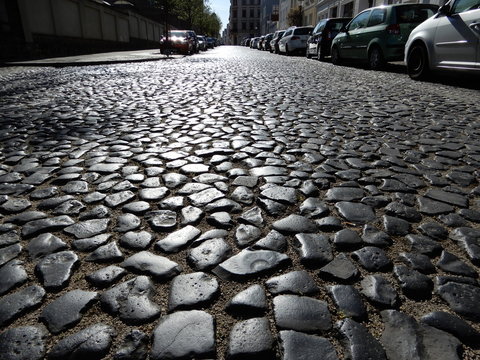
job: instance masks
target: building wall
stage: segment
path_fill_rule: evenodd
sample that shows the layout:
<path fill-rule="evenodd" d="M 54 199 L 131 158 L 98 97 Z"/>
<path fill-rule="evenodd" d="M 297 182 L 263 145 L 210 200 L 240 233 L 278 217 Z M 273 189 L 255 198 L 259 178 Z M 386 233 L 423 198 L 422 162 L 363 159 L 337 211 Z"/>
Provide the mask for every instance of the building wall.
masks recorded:
<path fill-rule="evenodd" d="M 358 0 L 304 0 L 302 4 L 303 12 L 303 25 L 310 25 L 315 26 L 319 20 L 330 17 L 352 17 L 367 8 L 384 4 L 389 4 L 411 2 L 436 4 L 443 5 L 446 0 Z M 279 14 L 279 20 L 277 25 L 277 29 L 285 29 L 289 27 L 287 17 L 290 10 L 300 5 L 299 0 L 278 0 Z M 266 18 L 262 16 L 261 22 L 262 35 L 268 33 L 267 29 Z M 240 1 L 231 0 L 231 3 L 239 3 Z"/>
<path fill-rule="evenodd" d="M 302 7 L 303 11 L 303 16 L 302 25 L 305 26 L 309 25 L 314 26 L 316 25 L 317 19 L 317 11 L 316 4 L 317 0 L 305 0 Z"/>
<path fill-rule="evenodd" d="M 133 38 L 152 41 L 158 41 L 164 26 L 130 11 L 120 12 L 113 9 L 88 0 L 18 0 L 26 41 L 30 43 L 35 35 L 103 40 L 127 43 Z"/>
<path fill-rule="evenodd" d="M 229 43 L 233 45 L 239 45 L 243 39 L 261 35 L 261 29 L 260 25 L 261 11 L 260 0 L 231 0 L 229 28 Z"/>
<path fill-rule="evenodd" d="M 390 4 L 403 3 L 426 3 L 439 5 L 443 5 L 444 0 L 420 0 L 416 1 L 408 0 L 319 0 L 317 6 L 317 20 L 318 20 L 330 17 L 352 17 L 364 10 L 371 7 Z"/>
<path fill-rule="evenodd" d="M 278 15 L 278 10 L 279 0 L 261 0 L 260 7 L 261 5 L 261 11 L 260 26 L 262 35 L 275 32 L 277 29 L 277 25 L 278 21 L 272 20 L 272 15 L 274 12 Z"/>

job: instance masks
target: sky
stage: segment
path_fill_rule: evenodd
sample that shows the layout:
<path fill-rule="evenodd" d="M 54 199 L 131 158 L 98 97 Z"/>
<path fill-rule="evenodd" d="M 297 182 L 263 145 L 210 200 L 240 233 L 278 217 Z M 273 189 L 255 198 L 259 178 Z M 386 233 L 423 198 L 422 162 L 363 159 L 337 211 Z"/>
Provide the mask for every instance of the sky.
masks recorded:
<path fill-rule="evenodd" d="M 231 0 L 209 0 L 210 7 L 211 7 L 214 12 L 218 15 L 222 23 L 222 27 L 221 32 L 227 27 L 229 19 L 230 1 Z"/>

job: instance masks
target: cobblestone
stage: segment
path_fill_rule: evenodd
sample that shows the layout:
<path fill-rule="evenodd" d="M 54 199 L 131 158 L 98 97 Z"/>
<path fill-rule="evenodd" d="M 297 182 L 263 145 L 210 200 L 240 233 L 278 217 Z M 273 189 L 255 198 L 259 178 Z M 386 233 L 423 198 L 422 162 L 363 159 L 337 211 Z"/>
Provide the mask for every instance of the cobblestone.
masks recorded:
<path fill-rule="evenodd" d="M 283 57 L 239 47 L 221 47 L 203 54 L 159 62 L 55 68 L 2 69 L 0 76 L 0 342 L 3 359 L 125 358 L 235 358 L 291 359 L 302 349 L 306 358 L 437 359 L 479 359 L 480 303 L 479 269 L 480 261 L 480 133 L 478 91 L 446 84 L 411 81 L 396 64 L 381 73 L 293 57 Z"/>

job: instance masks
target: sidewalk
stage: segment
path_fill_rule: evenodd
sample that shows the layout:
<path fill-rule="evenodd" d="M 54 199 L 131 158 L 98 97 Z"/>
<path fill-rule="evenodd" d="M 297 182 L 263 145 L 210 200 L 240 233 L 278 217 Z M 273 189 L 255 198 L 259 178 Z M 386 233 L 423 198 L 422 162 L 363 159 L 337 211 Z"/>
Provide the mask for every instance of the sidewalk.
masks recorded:
<path fill-rule="evenodd" d="M 57 67 L 74 66 L 97 65 L 108 64 L 125 63 L 151 61 L 167 59 L 167 56 L 160 53 L 159 49 L 147 49 L 143 50 L 101 53 L 63 57 L 11 62 L 7 62 L 2 65 L 7 66 L 50 66 Z M 183 55 L 173 55 L 169 58 L 177 58 Z"/>

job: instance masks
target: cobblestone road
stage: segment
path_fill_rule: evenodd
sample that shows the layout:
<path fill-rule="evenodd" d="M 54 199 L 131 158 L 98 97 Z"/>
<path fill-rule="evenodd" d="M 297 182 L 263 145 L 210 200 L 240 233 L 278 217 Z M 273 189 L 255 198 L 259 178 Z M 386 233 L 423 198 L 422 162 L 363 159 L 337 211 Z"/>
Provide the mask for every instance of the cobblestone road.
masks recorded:
<path fill-rule="evenodd" d="M 0 73 L 0 215 L 0 359 L 98 359 L 268 358 L 283 359 L 479 359 L 480 288 L 477 277 L 480 260 L 480 115 L 479 91 L 438 84 L 413 82 L 404 73 L 367 71 L 304 59 L 284 57 L 243 48 L 223 47 L 193 57 L 147 63 L 53 69 L 3 69 Z"/>

